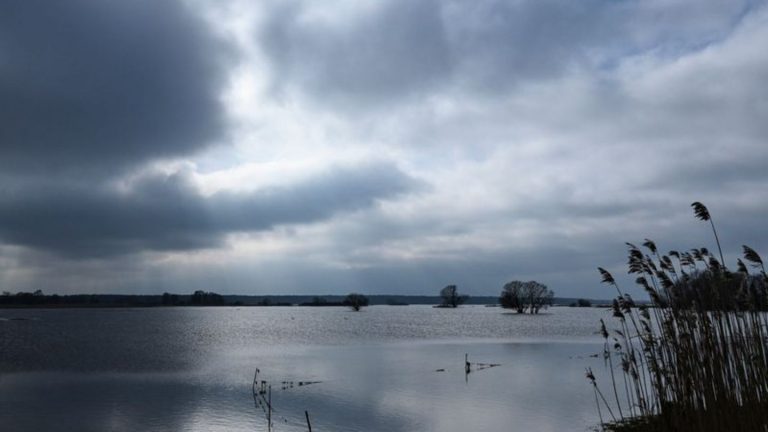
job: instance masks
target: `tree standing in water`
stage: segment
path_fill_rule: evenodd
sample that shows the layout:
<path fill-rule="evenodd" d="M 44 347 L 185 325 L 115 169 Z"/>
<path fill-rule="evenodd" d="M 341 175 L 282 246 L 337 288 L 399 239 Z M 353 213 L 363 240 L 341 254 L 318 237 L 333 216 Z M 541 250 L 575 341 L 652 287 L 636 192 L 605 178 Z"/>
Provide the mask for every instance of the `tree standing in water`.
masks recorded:
<path fill-rule="evenodd" d="M 534 281 L 523 282 L 521 281 L 512 281 L 504 285 L 499 301 L 502 307 L 516 310 L 519 314 L 527 311 L 532 314 L 537 314 L 541 309 L 552 305 L 554 297 L 554 292 L 541 283 Z"/>
<path fill-rule="evenodd" d="M 348 306 L 355 311 L 359 311 L 363 307 L 369 305 L 369 299 L 365 295 L 357 293 L 351 293 L 347 295 L 343 303 Z"/>
<path fill-rule="evenodd" d="M 449 285 L 440 290 L 440 295 L 442 299 L 442 306 L 447 307 L 455 308 L 464 303 L 468 298 L 468 296 L 459 294 L 456 285 Z"/>

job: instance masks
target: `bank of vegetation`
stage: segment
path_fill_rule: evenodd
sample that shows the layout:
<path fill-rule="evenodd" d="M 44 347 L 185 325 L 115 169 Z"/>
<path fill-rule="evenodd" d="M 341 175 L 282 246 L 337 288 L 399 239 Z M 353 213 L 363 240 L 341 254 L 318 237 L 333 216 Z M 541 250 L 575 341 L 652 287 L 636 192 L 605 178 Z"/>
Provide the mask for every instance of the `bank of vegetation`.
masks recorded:
<path fill-rule="evenodd" d="M 750 246 L 743 246 L 743 260 L 738 258 L 735 272 L 726 266 L 713 220 L 706 207 L 694 202 L 693 207 L 698 218 L 711 224 L 718 250 L 716 255 L 706 248 L 661 253 L 652 240 L 646 240 L 641 247 L 628 243 L 628 271 L 650 297 L 650 305 L 638 305 L 624 292 L 611 274 L 600 267 L 602 281 L 616 289 L 617 295 L 612 305 L 616 328 L 601 321 L 600 331 L 605 341 L 604 356 L 611 377 L 600 382 L 592 370 L 587 370 L 587 378 L 594 387 L 597 406 L 606 431 L 768 431 L 768 277 L 761 257 Z"/>

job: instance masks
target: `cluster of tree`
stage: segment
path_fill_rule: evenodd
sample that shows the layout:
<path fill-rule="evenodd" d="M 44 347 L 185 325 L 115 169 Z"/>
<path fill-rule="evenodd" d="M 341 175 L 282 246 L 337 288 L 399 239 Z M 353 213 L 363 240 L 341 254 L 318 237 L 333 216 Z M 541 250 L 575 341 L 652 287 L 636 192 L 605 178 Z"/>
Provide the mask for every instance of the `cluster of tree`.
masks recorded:
<path fill-rule="evenodd" d="M 342 306 L 343 304 L 342 302 L 334 301 L 328 301 L 325 297 L 314 296 L 311 301 L 299 303 L 299 306 Z"/>
<path fill-rule="evenodd" d="M 5 290 L 0 297 L 0 305 L 18 306 L 41 305 L 91 305 L 100 303 L 98 297 L 94 295 L 66 295 L 62 296 L 56 295 L 45 295 L 40 289 L 33 292 L 20 292 L 13 294 Z"/>
<path fill-rule="evenodd" d="M 553 304 L 554 298 L 554 292 L 545 285 L 535 281 L 521 282 L 523 281 L 513 281 L 504 285 L 499 301 L 502 307 L 507 308 L 514 309 L 519 313 L 526 313 L 537 314 L 542 310 Z M 456 285 L 449 285 L 440 290 L 441 304 L 437 307 L 451 308 L 455 308 L 467 301 L 469 297 L 459 293 Z M 591 302 L 579 298 L 578 306 L 591 306 Z"/>
<path fill-rule="evenodd" d="M 280 302 L 274 301 L 269 297 L 263 297 L 261 300 L 256 303 L 256 305 L 261 306 L 292 306 L 292 304 L 288 302 Z M 242 304 L 242 302 L 239 303 Z"/>
<path fill-rule="evenodd" d="M 512 281 L 504 285 L 499 301 L 502 307 L 516 310 L 519 313 L 526 313 L 537 314 L 542 309 L 552 305 L 554 297 L 554 292 L 545 285 L 535 281 Z"/>
<path fill-rule="evenodd" d="M 308 302 L 300 303 L 299 306 L 346 306 L 358 312 L 363 307 L 368 306 L 370 302 L 367 296 L 357 293 L 350 293 L 342 301 L 329 301 L 325 298 L 317 296 Z"/>
<path fill-rule="evenodd" d="M 592 307 L 592 304 L 590 300 L 579 298 L 576 302 L 573 302 L 568 306 L 573 307 Z"/>
<path fill-rule="evenodd" d="M 191 295 L 190 300 L 190 305 L 201 306 L 217 306 L 225 304 L 224 298 L 220 295 L 216 293 L 197 290 Z"/>
<path fill-rule="evenodd" d="M 389 299 L 386 299 L 385 304 L 391 306 L 406 306 L 410 304 L 401 300 L 391 298 L 387 298 Z"/>
<path fill-rule="evenodd" d="M 161 303 L 165 306 L 174 306 L 182 304 L 182 302 L 179 295 L 167 293 L 167 292 L 162 295 L 161 299 Z"/>

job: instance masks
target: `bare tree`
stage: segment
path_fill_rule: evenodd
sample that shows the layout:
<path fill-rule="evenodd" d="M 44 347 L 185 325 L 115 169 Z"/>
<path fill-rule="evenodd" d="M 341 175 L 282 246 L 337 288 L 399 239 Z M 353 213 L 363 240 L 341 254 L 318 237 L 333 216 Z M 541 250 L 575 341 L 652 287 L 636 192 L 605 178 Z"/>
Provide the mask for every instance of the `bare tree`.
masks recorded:
<path fill-rule="evenodd" d="M 523 290 L 524 282 L 520 281 L 511 281 L 504 285 L 499 301 L 502 307 L 516 310 L 517 313 L 524 313 L 525 310 L 525 306 L 523 294 Z"/>
<path fill-rule="evenodd" d="M 538 314 L 541 309 L 552 305 L 554 297 L 554 292 L 545 285 L 535 281 L 531 281 L 527 283 L 525 292 L 530 313 Z"/>
<path fill-rule="evenodd" d="M 456 285 L 449 285 L 440 290 L 440 295 L 442 298 L 442 306 L 455 308 L 464 303 L 468 299 L 468 295 L 459 295 Z"/>
<path fill-rule="evenodd" d="M 365 295 L 357 293 L 351 293 L 347 295 L 343 303 L 351 308 L 355 311 L 359 311 L 363 307 L 369 305 L 369 299 Z"/>
<path fill-rule="evenodd" d="M 546 285 L 533 281 L 524 282 L 520 281 L 512 281 L 504 285 L 501 295 L 499 299 L 501 305 L 505 308 L 515 309 L 519 313 L 526 313 L 537 314 L 542 309 L 551 305 L 554 298 L 554 292 L 548 289 Z"/>

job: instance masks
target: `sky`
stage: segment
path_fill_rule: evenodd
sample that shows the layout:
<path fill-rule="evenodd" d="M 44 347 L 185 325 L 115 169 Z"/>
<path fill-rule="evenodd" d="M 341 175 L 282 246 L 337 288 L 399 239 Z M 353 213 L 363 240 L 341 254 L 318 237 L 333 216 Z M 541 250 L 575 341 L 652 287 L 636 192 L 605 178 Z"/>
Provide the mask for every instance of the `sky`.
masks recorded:
<path fill-rule="evenodd" d="M 262 0 L 178 0 L 7 0 L 0 3 L 0 291 L 42 290 L 47 293 L 188 293 L 198 289 L 226 294 L 435 294 L 448 283 L 471 295 L 495 295 L 510 280 L 538 280 L 562 297 L 610 298 L 613 290 L 601 284 L 597 266 L 611 270 L 627 292 L 644 297 L 626 275 L 626 243 L 654 239 L 661 251 L 716 247 L 709 224 L 695 219 L 690 204 L 699 200 L 709 207 L 731 268 L 745 243 L 768 257 L 768 2 L 747 0 L 466 0 Z"/>

